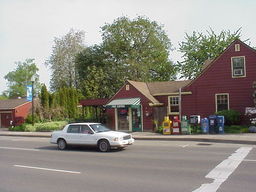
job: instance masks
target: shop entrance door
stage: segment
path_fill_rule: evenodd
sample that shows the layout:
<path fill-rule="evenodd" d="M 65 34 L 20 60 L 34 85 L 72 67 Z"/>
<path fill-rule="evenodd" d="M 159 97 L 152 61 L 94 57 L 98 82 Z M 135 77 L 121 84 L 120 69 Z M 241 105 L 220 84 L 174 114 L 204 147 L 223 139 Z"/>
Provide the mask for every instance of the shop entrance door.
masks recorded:
<path fill-rule="evenodd" d="M 118 123 L 118 130 L 127 131 L 129 130 L 129 109 L 127 108 L 119 108 L 117 109 Z"/>
<path fill-rule="evenodd" d="M 132 119 L 131 117 L 132 123 L 131 121 L 132 125 L 132 131 L 142 131 L 141 118 L 141 112 L 140 107 L 133 107 L 135 108 L 131 108 Z"/>

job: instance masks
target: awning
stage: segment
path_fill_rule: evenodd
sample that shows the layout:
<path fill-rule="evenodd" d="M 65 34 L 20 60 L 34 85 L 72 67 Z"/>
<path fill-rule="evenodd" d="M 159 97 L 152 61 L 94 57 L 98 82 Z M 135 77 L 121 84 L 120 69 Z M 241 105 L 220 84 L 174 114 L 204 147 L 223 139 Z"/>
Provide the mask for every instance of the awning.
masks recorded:
<path fill-rule="evenodd" d="M 139 106 L 140 104 L 140 98 L 125 98 L 123 99 L 117 99 L 113 100 L 106 105 L 106 107 L 111 108 L 122 108 L 132 106 Z"/>

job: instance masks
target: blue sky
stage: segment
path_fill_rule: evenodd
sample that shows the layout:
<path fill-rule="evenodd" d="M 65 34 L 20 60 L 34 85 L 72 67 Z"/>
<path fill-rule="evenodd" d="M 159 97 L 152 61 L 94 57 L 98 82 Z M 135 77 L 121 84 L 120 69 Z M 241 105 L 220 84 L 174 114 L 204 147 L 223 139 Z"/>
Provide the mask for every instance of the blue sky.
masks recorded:
<path fill-rule="evenodd" d="M 3 78 L 8 72 L 12 71 L 16 68 L 15 61 L 23 61 L 27 58 L 34 58 L 39 69 L 40 81 L 48 86 L 50 78 L 51 72 L 44 64 L 51 54 L 54 37 L 62 37 L 72 28 L 85 31 L 85 45 L 89 46 L 101 42 L 100 27 L 107 23 L 111 23 L 117 18 L 121 16 L 126 16 L 130 18 L 134 18 L 142 15 L 163 25 L 172 43 L 174 48 L 178 49 L 178 44 L 184 39 L 185 33 L 191 34 L 194 31 L 206 32 L 210 27 L 217 33 L 223 30 L 228 30 L 235 31 L 242 26 L 242 40 L 250 39 L 251 46 L 256 47 L 256 27 L 255 23 L 256 13 L 256 0 L 156 0 L 63 0 L 0 0 L 0 64 L 1 68 L 0 73 L 0 93 L 7 89 L 7 81 Z M 175 50 L 171 52 L 170 58 L 174 61 L 181 60 L 181 55 Z"/>

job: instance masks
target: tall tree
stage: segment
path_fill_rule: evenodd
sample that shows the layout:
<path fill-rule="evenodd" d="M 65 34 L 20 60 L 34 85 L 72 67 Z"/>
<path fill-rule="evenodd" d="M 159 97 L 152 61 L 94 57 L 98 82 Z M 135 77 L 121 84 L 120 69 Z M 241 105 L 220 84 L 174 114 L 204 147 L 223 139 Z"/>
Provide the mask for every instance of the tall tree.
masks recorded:
<path fill-rule="evenodd" d="M 37 74 L 38 70 L 39 70 L 34 62 L 34 59 L 27 59 L 23 62 L 20 61 L 16 62 L 16 64 L 17 66 L 15 70 L 10 72 L 4 77 L 8 82 L 8 89 L 7 91 L 8 95 L 10 98 L 15 97 L 25 97 L 26 95 L 26 85 L 30 84 L 33 76 L 35 89 L 34 89 L 36 93 L 39 91 L 40 87 L 39 79 L 39 75 Z"/>
<path fill-rule="evenodd" d="M 72 29 L 66 34 L 66 35 L 60 38 L 55 38 L 52 53 L 49 60 L 45 62 L 48 67 L 49 65 L 52 72 L 51 78 L 51 82 L 50 82 L 52 91 L 53 90 L 58 90 L 59 88 L 66 87 L 77 87 L 77 72 L 75 66 L 75 58 L 76 54 L 80 52 L 84 47 L 83 41 L 84 39 L 84 31 L 76 31 Z"/>
<path fill-rule="evenodd" d="M 121 77 L 117 76 L 113 71 L 114 71 L 112 63 L 108 61 L 107 55 L 104 52 L 103 47 L 95 45 L 85 49 L 77 55 L 76 60 L 76 65 L 78 73 L 79 79 L 78 84 L 81 91 L 83 95 L 87 98 L 107 98 L 114 94 L 120 84 Z"/>
<path fill-rule="evenodd" d="M 172 63 L 168 58 L 171 47 L 171 43 L 162 26 L 156 22 L 144 17 L 138 17 L 132 20 L 126 17 L 120 17 L 111 24 L 107 24 L 102 27 L 102 33 L 104 53 L 108 55 L 108 60 L 113 63 L 112 68 L 123 81 L 127 79 L 145 81 L 163 81 L 173 79 L 175 78 L 175 69 Z"/>
<path fill-rule="evenodd" d="M 185 38 L 186 39 L 179 44 L 179 50 L 182 54 L 183 61 L 178 63 L 178 67 L 182 78 L 190 79 L 194 79 L 202 71 L 202 67 L 206 60 L 213 59 L 223 52 L 226 47 L 233 41 L 240 38 L 241 34 L 241 28 L 236 31 L 232 33 L 232 32 L 228 30 L 226 31 L 224 30 L 217 34 L 211 29 L 204 34 L 200 32 L 194 32 L 190 35 L 186 33 Z"/>

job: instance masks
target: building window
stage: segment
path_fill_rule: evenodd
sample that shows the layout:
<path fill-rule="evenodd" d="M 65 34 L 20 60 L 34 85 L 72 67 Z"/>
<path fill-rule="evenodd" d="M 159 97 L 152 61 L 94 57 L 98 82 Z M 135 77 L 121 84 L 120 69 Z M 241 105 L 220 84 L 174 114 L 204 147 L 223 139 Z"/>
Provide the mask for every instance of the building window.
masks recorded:
<path fill-rule="evenodd" d="M 232 76 L 233 78 L 240 77 L 244 77 L 246 76 L 245 71 L 245 57 L 243 56 L 239 56 L 241 57 L 233 57 L 231 58 L 232 72 Z"/>
<path fill-rule="evenodd" d="M 229 110 L 229 95 L 228 93 L 224 93 L 222 94 L 216 94 L 215 97 L 216 103 L 215 101 L 216 105 L 216 112 L 224 110 Z"/>
<path fill-rule="evenodd" d="M 240 44 L 235 44 L 235 52 L 239 52 L 240 50 Z"/>
<path fill-rule="evenodd" d="M 130 86 L 128 85 L 126 85 L 126 91 L 129 91 L 130 90 Z"/>
<path fill-rule="evenodd" d="M 170 96 L 169 99 L 169 114 L 179 114 L 179 96 Z"/>

